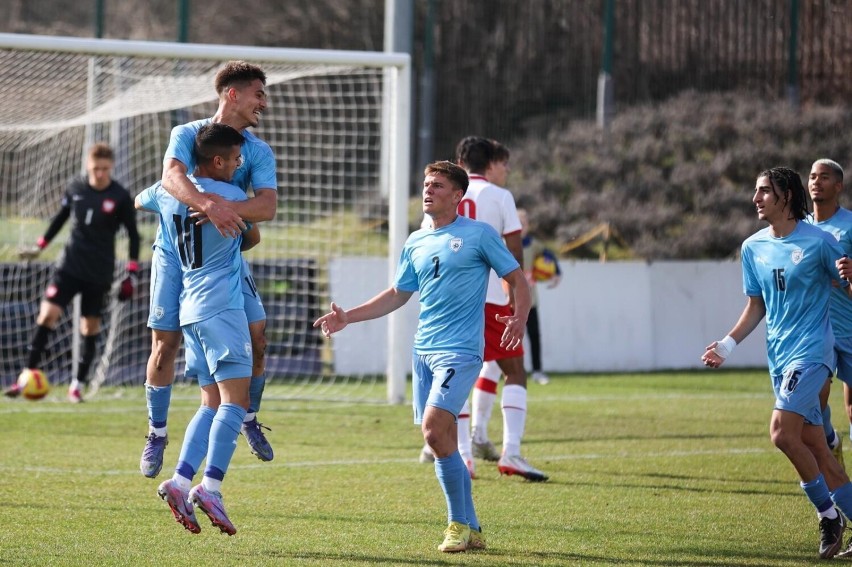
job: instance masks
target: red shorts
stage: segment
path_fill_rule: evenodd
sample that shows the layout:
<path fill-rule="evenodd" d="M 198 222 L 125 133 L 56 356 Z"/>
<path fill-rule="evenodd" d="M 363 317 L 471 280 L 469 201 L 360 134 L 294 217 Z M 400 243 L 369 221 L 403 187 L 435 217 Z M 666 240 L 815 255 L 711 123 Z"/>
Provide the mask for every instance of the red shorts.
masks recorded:
<path fill-rule="evenodd" d="M 495 315 L 512 315 L 513 311 L 509 305 L 501 306 L 485 303 L 485 338 L 484 361 L 491 361 L 524 356 L 523 345 L 514 350 L 508 350 L 499 346 L 505 329 L 505 324 L 496 320 Z"/>

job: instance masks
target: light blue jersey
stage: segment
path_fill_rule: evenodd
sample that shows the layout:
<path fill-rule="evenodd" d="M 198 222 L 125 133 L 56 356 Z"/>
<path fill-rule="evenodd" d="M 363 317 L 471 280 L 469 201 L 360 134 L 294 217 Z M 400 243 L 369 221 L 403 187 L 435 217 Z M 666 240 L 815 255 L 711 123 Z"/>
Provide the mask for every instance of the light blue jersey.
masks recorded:
<path fill-rule="evenodd" d="M 277 175 L 274 155 L 269 145 L 247 130 L 242 130 L 245 140 L 241 147 L 242 163 L 235 171 L 231 183 L 239 187 L 245 192 L 250 187 L 277 190 Z M 164 165 L 171 159 L 176 159 L 185 165 L 189 174 L 193 173 L 197 165 L 194 153 L 195 141 L 198 130 L 203 126 L 211 122 L 212 118 L 206 118 L 174 127 L 171 132 L 169 144 L 164 155 Z M 154 243 L 155 247 L 162 246 L 161 230 L 158 230 Z"/>
<path fill-rule="evenodd" d="M 492 267 L 501 278 L 516 269 L 519 265 L 494 229 L 485 223 L 458 216 L 453 223 L 435 230 L 428 228 L 416 231 L 410 235 L 404 246 L 398 266 L 394 286 L 397 290 L 412 292 L 419 291 L 420 313 L 418 328 L 414 340 L 414 352 L 420 354 L 447 353 L 466 353 L 481 357 L 484 349 L 484 307 L 489 271 Z"/>
<path fill-rule="evenodd" d="M 222 237 L 211 223 L 199 225 L 189 215 L 188 207 L 174 199 L 158 184 L 143 191 L 139 196 L 140 204 L 145 208 L 159 213 L 167 242 L 179 260 L 183 276 L 179 315 L 181 326 L 201 321 L 229 309 L 243 309 L 242 280 L 241 276 L 242 260 L 240 253 L 241 238 Z M 247 198 L 244 192 L 234 185 L 206 178 L 189 177 L 203 192 L 216 193 L 229 200 L 239 201 Z"/>
<path fill-rule="evenodd" d="M 163 240 L 164 221 L 161 217 L 152 248 L 150 304 L 148 326 L 153 329 L 165 331 L 179 330 L 180 262 L 171 244 Z M 251 132 L 243 130 L 244 142 L 241 147 L 243 162 L 233 175 L 232 183 L 246 192 L 249 187 L 277 190 L 276 164 L 271 148 Z M 170 159 L 176 159 L 185 165 L 189 173 L 193 172 L 196 166 L 194 151 L 195 138 L 199 129 L 213 119 L 207 118 L 178 126 L 172 129 L 170 141 L 164 157 L 164 164 Z M 248 263 L 243 260 L 243 292 L 252 298 L 246 306 L 247 316 L 250 322 L 264 320 L 266 315 L 259 297 L 251 285 L 251 276 Z"/>
<path fill-rule="evenodd" d="M 829 309 L 831 323 L 835 338 L 852 339 L 852 301 L 842 288 L 832 288 L 830 305 Z M 852 211 L 844 208 L 839 208 L 836 213 L 826 220 L 821 222 L 815 222 L 812 217 L 807 218 L 809 222 L 832 235 L 847 255 L 852 257 Z"/>
<path fill-rule="evenodd" d="M 241 147 L 243 162 L 235 172 L 231 183 L 246 191 L 250 188 L 277 189 L 277 176 L 274 156 L 269 145 L 247 130 L 240 131 L 245 139 Z M 208 118 L 177 126 L 172 129 L 169 143 L 164 156 L 164 164 L 171 159 L 176 159 L 187 166 L 187 172 L 193 172 L 197 166 L 194 154 L 194 146 L 197 133 L 201 127 L 211 122 L 212 118 Z"/>
<path fill-rule="evenodd" d="M 829 369 L 833 369 L 834 357 L 833 353 L 834 337 L 829 320 L 828 306 L 833 281 L 842 286 L 849 285 L 840 278 L 834 262 L 843 256 L 843 251 L 830 234 L 806 222 L 799 222 L 791 234 L 781 238 L 771 236 L 768 227 L 749 237 L 742 245 L 742 260 L 744 293 L 748 296 L 762 296 L 766 306 L 767 348 L 770 375 L 781 375 L 794 364 L 823 364 Z"/>

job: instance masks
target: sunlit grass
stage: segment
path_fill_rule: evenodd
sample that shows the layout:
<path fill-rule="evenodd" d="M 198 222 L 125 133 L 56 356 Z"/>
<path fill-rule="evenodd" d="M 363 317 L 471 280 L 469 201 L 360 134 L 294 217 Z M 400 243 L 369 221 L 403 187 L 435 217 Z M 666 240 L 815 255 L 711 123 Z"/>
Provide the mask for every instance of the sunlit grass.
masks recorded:
<path fill-rule="evenodd" d="M 272 462 L 263 464 L 250 454 L 241 438 L 223 488 L 229 512 L 239 531 L 233 538 L 220 535 L 204 520 L 202 534 L 192 535 L 175 523 L 155 492 L 158 482 L 170 474 L 179 452 L 183 429 L 197 406 L 197 389 L 185 385 L 176 389 L 170 415 L 171 440 L 160 480 L 144 479 L 137 468 L 147 426 L 143 389 L 106 389 L 80 407 L 64 403 L 58 387 L 46 401 L 0 400 L 0 522 L 0 564 L 21 565 L 517 565 L 799 565 L 817 563 L 817 521 L 789 463 L 769 442 L 767 427 L 773 400 L 766 372 L 705 372 L 554 376 L 549 386 L 530 384 L 524 454 L 551 477 L 547 483 L 532 484 L 513 477 L 500 477 L 494 465 L 478 460 L 474 495 L 489 547 L 486 551 L 449 556 L 436 551 L 446 519 L 445 504 L 432 468 L 417 461 L 422 440 L 408 405 L 360 404 L 291 398 L 290 388 L 277 382 L 269 385 L 259 418 L 273 430 L 268 434 L 277 454 Z M 499 405 L 491 425 L 491 436 L 499 445 L 501 426 Z M 840 392 L 831 395 L 841 417 Z"/>

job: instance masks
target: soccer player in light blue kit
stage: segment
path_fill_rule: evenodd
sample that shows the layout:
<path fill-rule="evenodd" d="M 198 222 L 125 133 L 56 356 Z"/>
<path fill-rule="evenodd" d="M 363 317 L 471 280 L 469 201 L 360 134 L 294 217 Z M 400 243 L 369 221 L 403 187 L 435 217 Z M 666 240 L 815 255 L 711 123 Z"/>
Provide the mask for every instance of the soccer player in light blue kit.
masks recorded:
<path fill-rule="evenodd" d="M 852 483 L 829 449 L 822 427 L 821 391 L 828 386 L 834 365 L 834 338 L 829 320 L 829 300 L 833 284 L 839 286 L 852 302 L 852 288 L 841 277 L 843 251 L 831 235 L 804 221 L 808 214 L 806 192 L 798 174 L 790 169 L 777 166 L 758 175 L 753 200 L 759 218 L 770 224 L 744 241 L 741 250 L 744 292 L 748 301 L 739 319 L 728 335 L 706 347 L 702 360 L 707 367 L 718 368 L 744 338 L 766 317 L 768 364 L 776 401 L 770 422 L 770 433 L 773 444 L 785 454 L 798 472 L 804 492 L 817 510 L 820 535 L 819 557 L 825 559 L 833 557 L 840 549 L 847 517 L 852 513 Z"/>
<path fill-rule="evenodd" d="M 224 510 L 220 488 L 232 456 L 249 400 L 249 388 L 252 365 L 251 346 L 241 284 L 242 263 L 240 251 L 259 243 L 259 232 L 255 225 L 240 238 L 222 237 L 211 223 L 200 225 L 187 206 L 174 199 L 160 186 L 152 186 L 136 197 L 136 208 L 157 212 L 164 221 L 162 238 L 173 245 L 181 265 L 183 290 L 181 296 L 179 318 L 186 348 L 186 374 L 197 379 L 202 390 L 201 405 L 188 426 L 174 476 L 160 484 L 157 492 L 168 504 L 176 520 L 194 534 L 201 530 L 190 503 L 205 512 L 215 526 L 231 536 L 237 531 Z M 234 200 L 243 200 L 247 197 L 241 189 L 227 182 L 242 160 L 240 152 L 243 136 L 232 127 L 219 123 L 210 123 L 199 128 L 196 143 L 197 167 L 194 180 L 203 190 Z M 191 483 L 205 456 L 207 463 L 201 483 L 191 489 Z"/>
<path fill-rule="evenodd" d="M 524 274 L 496 231 L 490 225 L 457 215 L 457 207 L 469 185 L 465 170 L 447 161 L 431 163 L 426 167 L 423 194 L 423 211 L 432 218 L 431 226 L 412 233 L 404 244 L 393 285 L 358 307 L 346 310 L 332 303 L 332 311 L 316 320 L 313 326 L 320 327 L 326 337 L 345 328 L 347 324 L 381 317 L 403 306 L 414 292 L 419 292 L 420 313 L 413 354 L 413 398 L 414 422 L 421 425 L 424 439 L 435 455 L 435 471 L 448 505 L 448 525 L 440 551 L 453 552 L 486 548 L 473 504 L 470 474 L 458 450 L 457 418 L 481 369 L 484 346 L 484 308 L 489 272 L 491 268 L 513 288 L 516 302 L 514 314 L 496 317 L 505 324 L 503 346 L 514 350 L 522 344 L 530 302 L 530 293 Z"/>
<path fill-rule="evenodd" d="M 808 189 L 814 208 L 813 215 L 808 219 L 811 223 L 828 232 L 834 237 L 847 255 L 852 255 L 852 211 L 840 206 L 839 199 L 843 183 L 843 168 L 836 162 L 829 159 L 819 159 L 813 163 L 809 176 Z M 835 337 L 836 375 L 843 383 L 845 407 L 848 419 L 852 422 L 852 391 L 849 386 L 852 381 L 852 302 L 848 301 L 843 290 L 833 287 L 829 307 L 830 319 Z M 842 437 L 838 435 L 831 423 L 831 408 L 827 404 L 827 391 L 824 399 L 823 422 L 827 441 L 838 461 L 843 465 L 842 446 Z M 837 556 L 852 555 L 849 549 Z"/>
<path fill-rule="evenodd" d="M 275 159 L 270 146 L 245 129 L 259 125 L 259 117 L 266 108 L 265 74 L 260 67 L 241 61 L 231 61 L 220 67 L 215 79 L 215 87 L 219 97 L 219 108 L 212 118 L 192 122 L 174 128 L 164 159 L 163 187 L 179 201 L 205 214 L 222 235 L 236 236 L 245 226 L 242 220 L 258 222 L 274 218 L 277 205 L 277 183 Z M 162 224 L 155 241 L 151 267 L 151 295 L 148 325 L 152 331 L 152 350 L 146 369 L 146 394 L 148 409 L 149 431 L 140 461 L 142 475 L 151 478 L 157 477 L 162 467 L 164 450 L 167 443 L 167 418 L 175 372 L 175 361 L 181 338 L 178 311 L 181 282 L 179 261 L 169 243 L 162 240 Z M 200 193 L 186 175 L 195 169 L 194 142 L 198 129 L 210 122 L 225 123 L 242 132 L 246 140 L 242 147 L 243 163 L 235 172 L 231 183 L 246 191 L 250 185 L 256 196 L 240 201 L 226 201 L 211 193 Z M 254 454 L 263 461 L 273 460 L 273 452 L 256 417 L 265 383 L 265 312 L 250 275 L 248 264 L 243 263 L 243 290 L 253 348 L 253 366 L 251 390 L 251 405 L 241 430 Z"/>

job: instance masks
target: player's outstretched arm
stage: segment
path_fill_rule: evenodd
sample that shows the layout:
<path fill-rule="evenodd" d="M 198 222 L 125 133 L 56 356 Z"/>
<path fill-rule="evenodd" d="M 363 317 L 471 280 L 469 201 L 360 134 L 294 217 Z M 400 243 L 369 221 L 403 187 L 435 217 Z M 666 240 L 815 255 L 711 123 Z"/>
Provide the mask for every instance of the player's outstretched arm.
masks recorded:
<path fill-rule="evenodd" d="M 330 312 L 316 320 L 313 325 L 314 328 L 319 328 L 327 339 L 332 334 L 341 330 L 351 323 L 379 318 L 397 309 L 406 303 L 411 296 L 413 292 L 400 291 L 392 287 L 385 290 L 366 302 L 349 310 L 344 310 L 332 302 Z"/>
<path fill-rule="evenodd" d="M 328 339 L 334 333 L 342 330 L 348 325 L 349 321 L 346 312 L 332 301 L 330 305 L 331 311 L 317 319 L 313 324 L 314 328 L 320 328 L 323 335 Z"/>
<path fill-rule="evenodd" d="M 194 184 L 188 179 L 186 166 L 177 159 L 169 159 L 164 166 L 162 184 L 166 191 L 176 199 L 196 211 L 200 212 L 210 220 L 223 237 L 231 237 L 236 238 L 245 228 L 245 224 L 238 214 L 229 207 L 210 199 L 204 194 L 198 191 Z"/>
<path fill-rule="evenodd" d="M 738 321 L 725 338 L 713 342 L 706 347 L 701 359 L 705 366 L 716 368 L 720 367 L 733 351 L 734 347 L 748 336 L 765 316 L 766 308 L 763 298 L 759 296 L 749 296 L 745 307 Z"/>

